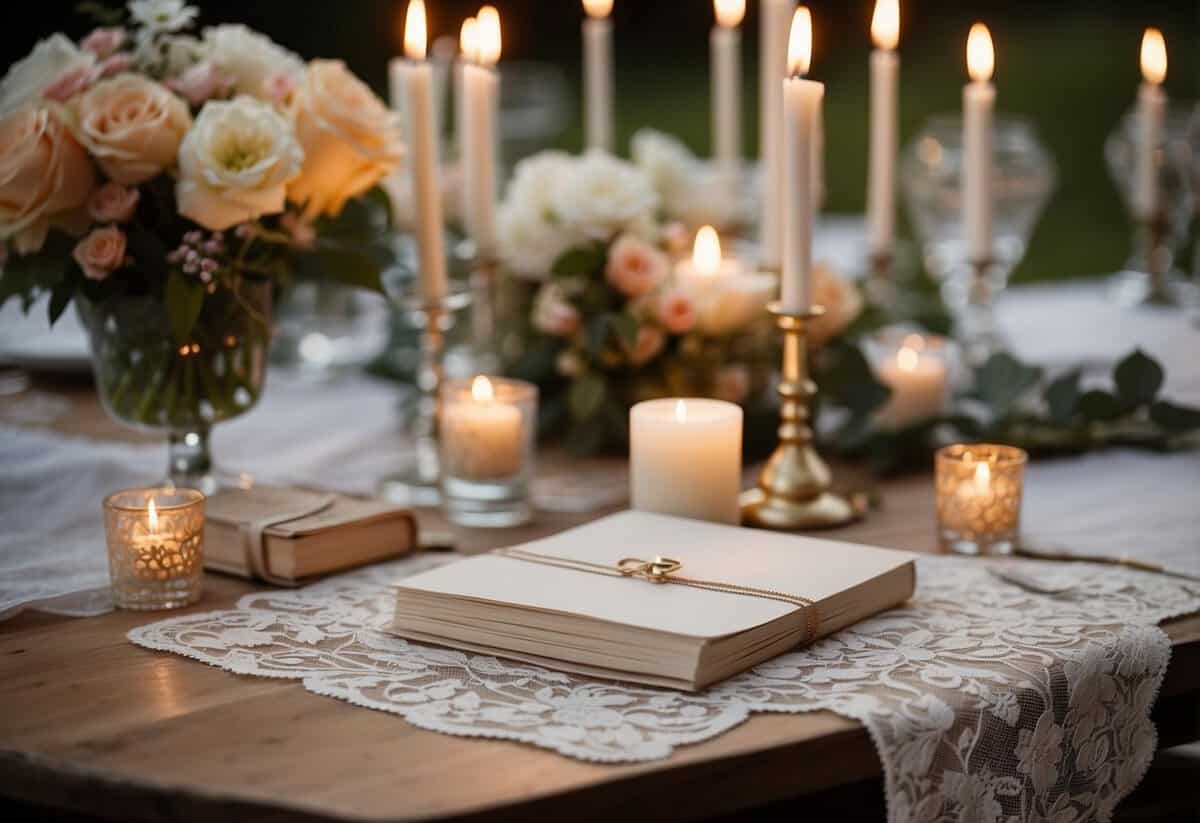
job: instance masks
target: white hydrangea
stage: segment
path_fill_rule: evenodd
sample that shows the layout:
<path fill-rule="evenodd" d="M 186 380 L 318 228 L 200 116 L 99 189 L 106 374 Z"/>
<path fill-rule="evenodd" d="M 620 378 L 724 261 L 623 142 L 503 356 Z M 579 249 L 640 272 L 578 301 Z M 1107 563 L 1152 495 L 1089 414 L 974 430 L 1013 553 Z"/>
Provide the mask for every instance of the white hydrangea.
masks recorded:
<path fill-rule="evenodd" d="M 696 156 L 676 137 L 651 129 L 643 129 L 636 133 L 632 141 L 632 157 L 635 164 L 650 180 L 659 197 L 666 219 L 681 221 L 693 228 L 705 225 L 728 226 L 743 222 L 753 210 L 753 203 L 743 191 L 741 198 L 730 198 L 721 172 Z"/>
<path fill-rule="evenodd" d="M 241 24 L 227 24 L 206 28 L 203 32 L 202 47 L 204 59 L 210 60 L 232 82 L 235 92 L 270 100 L 270 82 L 285 75 L 298 83 L 304 71 L 304 63 L 298 56 L 280 46 L 265 36 Z"/>
<path fill-rule="evenodd" d="M 593 239 L 606 241 L 623 231 L 634 231 L 643 236 L 653 227 L 659 199 L 648 177 L 636 166 L 603 152 L 589 152 L 576 161 L 573 172 L 558 185 L 554 194 L 553 208 L 561 223 L 576 233 Z"/>

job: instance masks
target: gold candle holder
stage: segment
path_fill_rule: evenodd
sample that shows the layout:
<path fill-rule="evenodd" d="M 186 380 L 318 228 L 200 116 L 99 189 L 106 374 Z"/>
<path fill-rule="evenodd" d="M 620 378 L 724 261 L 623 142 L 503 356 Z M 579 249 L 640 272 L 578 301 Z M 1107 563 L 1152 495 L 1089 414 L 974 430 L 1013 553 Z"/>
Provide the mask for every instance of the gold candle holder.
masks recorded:
<path fill-rule="evenodd" d="M 203 568 L 204 495 L 190 489 L 128 489 L 113 494 L 103 500 L 113 600 L 116 607 L 134 610 L 176 609 L 194 602 L 200 597 Z"/>
<path fill-rule="evenodd" d="M 839 527 L 858 519 L 862 514 L 847 499 L 831 492 L 832 473 L 812 445 L 813 434 L 809 424 L 809 404 L 817 388 L 808 376 L 806 331 L 808 322 L 824 314 L 824 307 L 814 306 L 807 312 L 788 312 L 777 302 L 768 307 L 783 333 L 782 379 L 778 391 L 782 400 L 779 445 L 761 472 L 757 486 L 743 493 L 740 499 L 743 525 L 779 530 L 809 530 Z"/>
<path fill-rule="evenodd" d="M 960 444 L 940 448 L 935 457 L 936 506 L 939 537 L 943 549 L 955 553 L 976 555 L 1011 554 L 1015 549 L 1018 535 L 1024 471 L 1027 461 L 1027 452 L 1011 446 L 984 444 Z"/>

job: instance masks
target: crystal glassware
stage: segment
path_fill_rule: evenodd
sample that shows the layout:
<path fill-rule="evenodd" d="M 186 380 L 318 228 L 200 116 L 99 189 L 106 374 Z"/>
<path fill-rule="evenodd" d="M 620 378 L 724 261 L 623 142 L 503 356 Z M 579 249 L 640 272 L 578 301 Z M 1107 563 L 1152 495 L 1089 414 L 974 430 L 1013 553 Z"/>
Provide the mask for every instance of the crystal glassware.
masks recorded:
<path fill-rule="evenodd" d="M 939 536 L 943 549 L 957 553 L 976 555 L 1011 554 L 1016 547 L 1022 498 L 1024 472 L 1027 461 L 1027 453 L 1012 446 L 984 444 L 959 444 L 941 448 L 935 455 L 935 477 L 936 507 Z"/>
<path fill-rule="evenodd" d="M 1133 109 L 1124 115 L 1106 141 L 1105 154 L 1109 169 L 1134 222 L 1131 254 L 1121 270 L 1113 276 L 1112 295 L 1123 305 L 1152 303 L 1173 305 L 1184 302 L 1184 293 L 1189 291 L 1184 276 L 1175 266 L 1176 257 L 1186 243 L 1196 196 L 1191 166 L 1195 161 L 1193 148 L 1189 141 L 1189 128 L 1194 105 L 1172 102 L 1162 134 L 1162 143 L 1155 149 L 1159 206 L 1155 214 L 1146 216 L 1136 214 L 1132 205 L 1133 172 L 1140 133 L 1137 112 Z"/>
<path fill-rule="evenodd" d="M 996 294 L 1006 286 L 1010 275 L 1023 258 L 1036 225 L 1056 185 L 1057 167 L 1029 121 L 1002 115 L 995 120 L 993 138 L 993 255 L 987 266 L 974 266 L 968 259 L 962 220 L 963 129 L 961 114 L 943 114 L 932 117 L 905 149 L 901 161 L 901 182 L 909 214 L 918 234 L 926 270 L 942 283 L 942 294 L 956 321 L 956 334 L 973 363 L 1001 346 L 991 307 Z"/>
<path fill-rule="evenodd" d="M 442 475 L 441 481 L 443 509 L 450 520 L 461 525 L 500 528 L 515 526 L 531 519 L 530 489 L 533 472 L 537 423 L 538 394 L 535 385 L 522 381 L 478 376 L 472 379 L 447 381 L 442 387 L 439 414 L 439 438 Z"/>
<path fill-rule="evenodd" d="M 103 501 L 113 600 L 116 606 L 123 609 L 146 610 L 178 608 L 195 602 L 200 596 L 203 571 L 203 555 L 205 496 L 192 489 L 160 488 L 125 490 L 110 495 Z"/>
<path fill-rule="evenodd" d="M 221 486 L 242 485 L 245 479 L 215 471 L 209 448 L 209 434 L 213 425 L 244 413 L 255 405 L 263 389 L 271 332 L 272 284 L 267 281 L 243 279 L 235 290 L 221 289 L 207 296 L 186 342 L 175 339 L 162 298 L 150 295 L 120 296 L 97 302 L 79 300 L 80 315 L 89 335 L 98 394 L 106 411 L 118 421 L 134 428 L 165 433 L 168 441 L 168 478 L 172 484 L 211 493 Z"/>
<path fill-rule="evenodd" d="M 323 279 L 300 279 L 282 295 L 277 311 L 277 332 L 272 348 L 273 362 L 296 367 L 304 374 L 317 378 L 330 377 L 343 370 L 364 366 L 380 354 L 388 344 L 390 315 L 388 303 L 382 295 Z"/>

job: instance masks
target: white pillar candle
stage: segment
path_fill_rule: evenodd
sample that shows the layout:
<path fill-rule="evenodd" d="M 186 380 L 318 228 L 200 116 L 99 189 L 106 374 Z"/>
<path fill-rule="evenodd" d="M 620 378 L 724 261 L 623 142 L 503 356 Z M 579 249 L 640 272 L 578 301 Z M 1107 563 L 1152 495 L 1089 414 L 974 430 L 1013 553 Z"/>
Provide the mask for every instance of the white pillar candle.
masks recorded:
<path fill-rule="evenodd" d="M 992 41 L 986 26 L 977 22 L 970 30 L 967 46 L 967 62 L 971 82 L 966 85 L 963 98 L 964 120 L 962 191 L 964 238 L 968 261 L 979 263 L 989 261 L 993 255 L 992 215 L 993 121 L 996 93 L 990 80 L 993 74 L 994 56 Z"/>
<path fill-rule="evenodd" d="M 1156 156 L 1163 139 L 1167 106 L 1167 98 L 1161 85 L 1165 79 L 1167 68 L 1167 54 L 1163 36 L 1158 29 L 1150 28 L 1145 31 L 1142 42 L 1140 60 L 1143 80 L 1138 93 L 1134 172 L 1132 186 L 1132 203 L 1135 216 L 1144 220 L 1152 219 L 1160 209 L 1158 186 L 1158 167 Z"/>
<path fill-rule="evenodd" d="M 409 161 L 416 214 L 416 236 L 419 260 L 418 273 L 422 296 L 430 302 L 445 297 L 447 287 L 447 265 L 444 243 L 440 177 L 440 151 L 436 123 L 433 84 L 433 68 L 426 60 L 426 20 L 423 0 L 411 0 L 408 7 L 404 38 L 407 59 L 400 70 L 409 143 Z"/>
<path fill-rule="evenodd" d="M 712 31 L 710 41 L 711 58 L 713 163 L 721 175 L 726 197 L 735 198 L 737 194 L 742 152 L 740 91 L 741 83 L 741 33 L 739 27 L 745 14 L 745 0 L 713 0 L 717 24 Z"/>
<path fill-rule="evenodd" d="M 883 428 L 896 429 L 936 417 L 944 410 L 948 386 L 948 365 L 943 355 L 944 346 L 931 348 L 926 338 L 915 334 L 906 336 L 898 348 L 884 351 L 882 357 L 875 365 L 875 372 L 880 381 L 890 389 L 891 394 L 887 402 L 876 414 L 876 422 Z"/>
<path fill-rule="evenodd" d="M 526 437 L 520 408 L 511 401 L 507 402 L 498 397 L 492 379 L 480 376 L 472 380 L 470 393 L 451 393 L 444 396 L 440 419 L 440 435 L 444 467 L 448 475 L 464 480 L 483 481 L 511 478 L 521 471 L 526 445 Z"/>
<path fill-rule="evenodd" d="M 895 236 L 895 183 L 898 146 L 898 90 L 899 60 L 896 50 L 899 34 L 899 0 L 877 0 L 871 24 L 871 34 L 876 47 L 870 58 L 870 121 L 867 205 L 867 233 L 870 252 L 877 257 L 890 257 L 894 254 Z"/>
<path fill-rule="evenodd" d="M 631 479 L 632 509 L 731 524 L 740 523 L 739 493 L 741 484 L 742 408 L 726 401 L 698 399 L 665 399 L 638 403 L 630 411 Z"/>
<path fill-rule="evenodd" d="M 584 56 L 584 83 L 586 148 L 612 152 L 615 145 L 613 103 L 614 86 L 612 25 L 609 18 L 614 0 L 582 0 L 587 17 L 583 24 Z"/>
<path fill-rule="evenodd" d="M 495 67 L 501 53 L 501 38 L 499 17 L 494 7 L 485 6 L 478 14 L 474 31 L 474 61 L 467 60 L 462 67 L 464 95 L 466 99 L 463 111 L 463 185 L 466 192 L 464 218 L 467 230 L 475 245 L 477 257 L 489 259 L 495 255 L 497 242 L 496 213 L 497 166 L 496 160 L 499 78 Z"/>
<path fill-rule="evenodd" d="M 782 124 L 783 98 L 780 92 L 780 82 L 788 75 L 787 60 L 789 29 L 796 7 L 796 0 L 762 0 L 760 14 L 760 150 L 762 193 L 760 228 L 761 262 L 766 268 L 779 269 L 783 258 L 783 137 Z"/>
<path fill-rule="evenodd" d="M 788 56 L 788 65 L 792 75 L 783 81 L 783 136 L 784 161 L 782 177 L 786 184 L 783 207 L 784 223 L 784 250 L 781 283 L 781 301 L 786 312 L 806 312 L 810 307 L 812 288 L 812 241 L 815 199 L 814 190 L 814 147 L 824 92 L 824 85 L 802 77 L 808 71 L 812 47 L 811 16 L 807 7 L 801 7 L 795 13 L 791 29 Z"/>

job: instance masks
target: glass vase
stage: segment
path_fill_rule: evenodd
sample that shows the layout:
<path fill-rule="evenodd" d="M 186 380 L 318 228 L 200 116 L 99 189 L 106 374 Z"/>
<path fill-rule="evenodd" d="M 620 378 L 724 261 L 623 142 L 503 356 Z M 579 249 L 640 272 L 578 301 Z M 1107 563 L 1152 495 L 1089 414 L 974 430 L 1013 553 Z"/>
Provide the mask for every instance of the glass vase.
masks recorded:
<path fill-rule="evenodd" d="M 97 391 L 107 413 L 121 423 L 139 430 L 164 433 L 168 444 L 167 478 L 174 485 L 211 493 L 234 480 L 215 471 L 208 442 L 212 426 L 246 412 L 255 405 L 263 389 L 271 330 L 271 283 L 243 280 L 236 290 L 221 290 L 207 294 L 188 340 L 181 344 L 172 333 L 163 299 L 151 295 L 119 296 L 95 303 L 80 299 L 80 313 L 89 334 Z"/>

